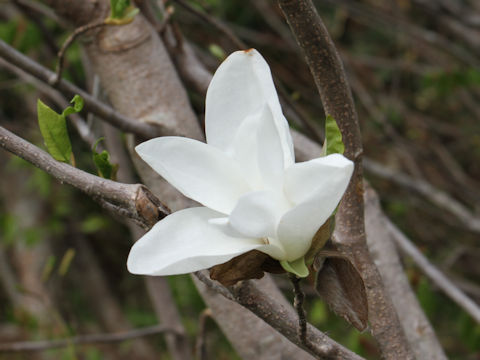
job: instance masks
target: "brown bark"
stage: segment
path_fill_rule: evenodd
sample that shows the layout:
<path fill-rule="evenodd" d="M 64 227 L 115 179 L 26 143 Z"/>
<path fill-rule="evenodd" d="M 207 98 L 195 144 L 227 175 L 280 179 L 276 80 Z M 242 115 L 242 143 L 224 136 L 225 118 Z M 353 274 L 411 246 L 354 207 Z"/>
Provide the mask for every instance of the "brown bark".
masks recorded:
<path fill-rule="evenodd" d="M 401 323 L 407 338 L 417 359 L 447 360 L 447 358 L 443 351 L 432 327 L 421 308 L 410 286 L 393 241 L 386 224 L 386 217 L 381 209 L 378 197 L 374 190 L 366 184 L 365 199 L 365 220 L 368 244 L 373 258 L 377 263 L 381 263 L 380 271 L 386 288 L 390 295 L 397 311 L 401 316 Z"/>
<path fill-rule="evenodd" d="M 287 359 L 306 360 L 315 359 L 311 355 L 297 347 L 263 321 L 261 321 L 253 314 L 249 312 L 245 312 L 241 305 L 227 299 L 218 293 L 208 288 L 196 278 L 195 280 L 196 285 L 204 293 L 209 294 L 204 298 L 208 307 L 215 309 L 213 316 L 220 327 L 225 334 L 235 334 L 239 337 L 232 344 L 238 354 L 244 359 L 261 359 L 266 360 Z M 268 294 L 274 296 L 282 301 L 282 305 L 286 308 L 290 306 L 273 282 L 268 275 L 259 281 L 264 288 L 268 289 Z M 252 342 L 252 333 L 258 341 Z"/>
<path fill-rule="evenodd" d="M 380 275 L 369 254 L 366 242 L 364 223 L 362 155 L 363 151 L 358 121 L 350 89 L 340 57 L 326 29 L 311 0 L 279 0 L 280 6 L 297 40 L 304 53 L 323 103 L 326 114 L 334 117 L 340 128 L 345 146 L 345 156 L 355 162 L 355 169 L 349 186 L 340 205 L 336 218 L 336 226 L 334 237 L 340 250 L 352 256 L 365 282 L 369 304 L 369 318 L 372 332 L 379 344 L 383 356 L 388 359 L 412 359 L 413 355 L 404 336 L 400 323 L 390 298 L 384 289 Z"/>

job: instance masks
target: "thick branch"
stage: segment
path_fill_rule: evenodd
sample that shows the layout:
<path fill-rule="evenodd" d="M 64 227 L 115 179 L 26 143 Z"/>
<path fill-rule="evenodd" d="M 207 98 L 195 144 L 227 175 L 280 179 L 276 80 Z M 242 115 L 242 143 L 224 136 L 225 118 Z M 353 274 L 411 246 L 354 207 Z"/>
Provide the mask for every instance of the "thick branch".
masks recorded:
<path fill-rule="evenodd" d="M 298 314 L 291 308 L 286 308 L 270 295 L 260 290 L 253 281 L 243 281 L 231 289 L 237 302 L 251 311 L 266 322 L 272 326 L 292 342 L 318 358 L 327 360 L 330 359 L 361 360 L 362 358 L 334 341 L 323 333 L 311 325 L 307 323 L 306 341 L 309 345 L 308 347 L 302 342 L 298 335 Z"/>
<path fill-rule="evenodd" d="M 355 170 L 352 179 L 336 216 L 336 238 L 339 242 L 339 248 L 353 257 L 366 285 L 370 311 L 369 315 L 372 331 L 380 346 L 384 357 L 390 359 L 412 359 L 413 356 L 403 333 L 402 328 L 392 304 L 391 300 L 386 293 L 379 273 L 369 256 L 366 240 L 364 224 L 363 193 L 363 180 L 361 158 L 363 153 L 359 126 L 350 89 L 346 77 L 342 62 L 330 37 L 326 28 L 316 10 L 311 0 L 279 0 L 280 6 L 298 43 L 302 49 L 321 97 L 326 114 L 333 116 L 337 121 L 341 131 L 345 145 L 345 155 L 355 162 Z"/>
<path fill-rule="evenodd" d="M 66 96 L 72 97 L 76 94 L 80 95 L 85 100 L 85 109 L 93 113 L 122 130 L 136 134 L 146 138 L 160 136 L 163 132 L 161 126 L 155 126 L 132 119 L 119 113 L 107 105 L 96 100 L 93 96 L 69 82 L 65 80 L 60 80 L 54 87 L 62 92 Z M 56 74 L 22 54 L 0 39 L 0 56 L 30 74 L 48 84 L 52 84 L 56 78 Z"/>
<path fill-rule="evenodd" d="M 365 220 L 367 239 L 371 254 L 378 266 L 387 289 L 400 316 L 400 320 L 407 338 L 417 359 L 447 360 L 447 358 L 438 340 L 432 327 L 417 300 L 402 266 L 401 261 L 392 236 L 387 226 L 389 220 L 382 211 L 377 194 L 366 184 L 365 197 Z"/>
<path fill-rule="evenodd" d="M 2 127 L 0 127 L 0 146 L 18 156 L 29 162 L 53 176 L 61 182 L 70 184 L 94 198 L 100 198 L 118 206 L 125 208 L 133 218 L 140 219 L 147 225 L 152 226 L 159 220 L 168 214 L 169 210 L 144 186 L 140 184 L 124 184 L 101 178 L 73 167 L 65 163 L 59 162 L 55 160 L 47 153 Z"/>

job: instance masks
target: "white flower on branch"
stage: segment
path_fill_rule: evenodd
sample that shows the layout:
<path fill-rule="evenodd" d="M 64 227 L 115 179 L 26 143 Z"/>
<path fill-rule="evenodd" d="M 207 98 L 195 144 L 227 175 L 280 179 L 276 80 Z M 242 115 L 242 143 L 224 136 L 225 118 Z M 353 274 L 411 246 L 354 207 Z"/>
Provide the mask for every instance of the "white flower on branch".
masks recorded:
<path fill-rule="evenodd" d="M 179 137 L 159 137 L 136 146 L 137 153 L 157 172 L 186 196 L 204 205 L 175 212 L 159 222 L 132 247 L 127 264 L 129 271 L 136 274 L 165 275 L 188 273 L 217 265 L 252 250 L 258 250 L 279 261 L 286 270 L 301 276 L 309 275 L 303 258 L 311 246 L 314 235 L 333 213 L 345 191 L 353 171 L 353 163 L 342 155 L 334 154 L 295 164 L 293 145 L 287 121 L 283 115 L 268 65 L 256 49 L 234 52 L 218 67 L 207 92 L 205 125 L 207 144 L 191 139 Z"/>

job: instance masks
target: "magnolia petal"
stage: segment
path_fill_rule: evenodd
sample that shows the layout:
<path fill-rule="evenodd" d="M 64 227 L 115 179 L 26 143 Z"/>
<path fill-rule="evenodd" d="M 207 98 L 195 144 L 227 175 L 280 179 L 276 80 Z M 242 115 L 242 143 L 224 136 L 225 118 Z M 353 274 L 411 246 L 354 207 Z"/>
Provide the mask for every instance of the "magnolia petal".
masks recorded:
<path fill-rule="evenodd" d="M 237 163 L 228 157 L 221 151 L 216 148 L 195 140 L 179 137 L 159 137 L 137 145 L 136 150 L 140 157 L 171 184 L 186 196 L 214 210 L 228 214 L 232 210 L 240 196 L 251 189 L 244 179 L 240 168 Z"/>
<path fill-rule="evenodd" d="M 316 232 L 332 214 L 340 201 L 348 185 L 353 169 L 353 163 L 341 155 L 336 154 L 293 165 L 288 169 L 285 175 L 285 191 L 288 198 L 297 205 L 282 216 L 277 231 L 278 237 L 286 252 L 292 260 L 304 255 L 306 251 L 310 248 L 312 239 Z"/>
<path fill-rule="evenodd" d="M 285 205 L 279 197 L 272 191 L 257 191 L 248 193 L 242 196 L 230 215 L 229 222 L 234 229 L 245 236 L 259 238 L 276 237 L 276 228 L 285 207 Z"/>
<path fill-rule="evenodd" d="M 259 189 L 263 188 L 263 182 L 258 164 L 256 160 L 258 152 L 258 140 L 256 135 L 258 131 L 262 114 L 262 109 L 259 109 L 259 111 L 247 117 L 239 127 L 233 139 L 232 146 L 229 153 L 238 163 L 241 168 L 246 180 L 253 189 Z"/>
<path fill-rule="evenodd" d="M 260 125 L 257 134 L 258 149 L 257 154 L 258 164 L 264 185 L 275 190 L 280 191 L 283 183 L 284 165 L 284 155 L 282 149 L 281 138 L 275 123 L 272 111 L 269 105 L 268 105 L 263 108 Z"/>
<path fill-rule="evenodd" d="M 282 113 L 279 101 L 268 65 L 260 54 L 254 48 L 246 51 L 237 51 L 230 55 L 218 68 L 208 88 L 206 99 L 206 106 L 205 123 L 207 142 L 227 152 L 230 148 L 236 133 L 244 120 L 250 115 L 255 113 L 261 109 L 265 103 L 270 104 L 277 128 L 280 135 L 284 154 L 285 168 L 294 162 L 293 144 L 289 130 L 288 124 Z"/>
<path fill-rule="evenodd" d="M 353 162 L 340 154 L 333 154 L 327 156 L 318 158 L 308 161 L 294 164 L 285 171 L 284 189 L 287 198 L 295 204 L 301 203 L 309 198 L 319 189 L 323 189 L 327 192 L 337 192 L 340 199 L 347 186 L 353 171 Z"/>
<path fill-rule="evenodd" d="M 217 218 L 222 215 L 203 206 L 196 208 L 191 208 L 175 212 L 156 224 L 152 229 L 134 244 L 130 252 L 127 262 L 127 268 L 131 273 L 149 275 L 167 275 L 187 273 L 207 268 L 228 261 L 234 257 L 254 249 L 265 247 L 259 239 L 247 238 L 234 238 L 226 235 L 218 228 L 208 222 L 213 218 Z"/>

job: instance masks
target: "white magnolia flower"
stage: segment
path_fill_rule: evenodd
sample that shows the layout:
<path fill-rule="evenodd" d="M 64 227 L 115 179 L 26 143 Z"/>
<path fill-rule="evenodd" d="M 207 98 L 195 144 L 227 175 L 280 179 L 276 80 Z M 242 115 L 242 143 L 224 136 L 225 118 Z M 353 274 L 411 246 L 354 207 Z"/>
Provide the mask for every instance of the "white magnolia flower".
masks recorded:
<path fill-rule="evenodd" d="M 186 196 L 204 205 L 175 212 L 159 222 L 132 247 L 127 264 L 129 271 L 136 274 L 165 275 L 188 273 L 226 262 L 235 257 L 254 249 L 261 251 L 280 261 L 285 268 L 301 276 L 309 275 L 303 259 L 309 249 L 314 235 L 321 225 L 332 215 L 348 185 L 354 164 L 339 153 L 295 164 L 293 145 L 287 121 L 283 115 L 267 63 L 255 49 L 234 52 L 218 67 L 207 92 L 205 122 L 207 144 L 184 137 L 161 137 L 147 141 L 136 147 L 137 153 L 157 172 Z"/>

